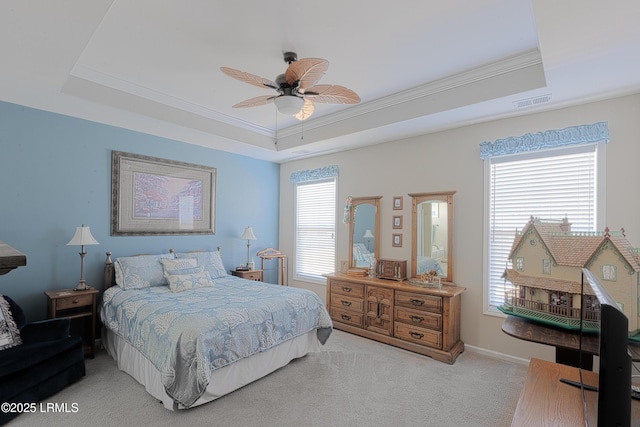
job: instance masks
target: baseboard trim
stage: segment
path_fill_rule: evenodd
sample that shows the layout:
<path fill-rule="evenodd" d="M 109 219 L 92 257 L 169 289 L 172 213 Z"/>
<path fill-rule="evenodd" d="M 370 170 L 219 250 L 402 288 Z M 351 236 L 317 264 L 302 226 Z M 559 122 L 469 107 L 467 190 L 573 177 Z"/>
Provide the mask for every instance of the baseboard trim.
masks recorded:
<path fill-rule="evenodd" d="M 526 359 L 509 355 L 502 353 L 475 346 L 469 345 L 465 343 L 465 351 L 471 351 L 476 353 L 486 355 L 498 359 L 527 366 L 529 363 L 529 359 Z"/>

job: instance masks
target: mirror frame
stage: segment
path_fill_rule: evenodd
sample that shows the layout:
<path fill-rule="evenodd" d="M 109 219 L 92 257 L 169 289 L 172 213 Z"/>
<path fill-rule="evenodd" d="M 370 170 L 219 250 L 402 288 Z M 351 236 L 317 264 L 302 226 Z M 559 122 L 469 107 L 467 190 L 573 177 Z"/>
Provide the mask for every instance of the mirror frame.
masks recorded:
<path fill-rule="evenodd" d="M 454 202 L 453 202 L 455 191 L 446 191 L 444 192 L 422 193 L 412 193 L 408 194 L 412 199 L 412 220 L 411 277 L 416 277 L 417 271 L 417 208 L 418 204 L 430 200 L 447 203 L 447 266 L 446 277 L 440 278 L 444 282 L 453 282 L 453 251 L 454 207 Z"/>
<path fill-rule="evenodd" d="M 354 268 L 353 261 L 353 239 L 355 212 L 356 206 L 363 204 L 370 204 L 374 205 L 375 210 L 374 239 L 374 257 L 377 261 L 379 254 L 380 216 L 380 200 L 383 196 L 371 196 L 369 197 L 353 197 L 349 210 L 349 214 L 351 219 L 349 223 L 349 259 L 348 264 L 349 268 Z"/>

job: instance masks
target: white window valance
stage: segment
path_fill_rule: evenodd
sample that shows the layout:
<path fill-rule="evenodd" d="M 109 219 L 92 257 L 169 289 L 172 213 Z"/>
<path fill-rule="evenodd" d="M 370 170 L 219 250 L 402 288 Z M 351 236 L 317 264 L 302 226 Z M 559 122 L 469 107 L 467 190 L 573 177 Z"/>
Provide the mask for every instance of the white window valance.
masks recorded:
<path fill-rule="evenodd" d="M 504 138 L 491 142 L 485 141 L 480 144 L 480 158 L 484 159 L 495 156 L 537 151 L 544 149 L 561 147 L 565 146 L 599 142 L 609 142 L 609 137 L 608 122 L 599 122 L 593 124 L 574 126 L 556 130 L 550 130 L 539 132 L 533 134 L 529 133 L 521 136 Z"/>
<path fill-rule="evenodd" d="M 290 176 L 290 182 L 294 183 L 298 183 L 324 179 L 337 177 L 339 170 L 337 165 L 332 165 L 320 168 L 301 171 L 292 172 Z"/>

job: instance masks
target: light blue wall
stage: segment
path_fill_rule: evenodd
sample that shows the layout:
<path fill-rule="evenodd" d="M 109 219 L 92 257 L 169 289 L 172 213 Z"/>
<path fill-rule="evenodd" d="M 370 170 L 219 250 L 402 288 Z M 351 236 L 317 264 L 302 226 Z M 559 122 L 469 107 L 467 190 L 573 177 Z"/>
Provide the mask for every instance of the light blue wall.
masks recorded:
<path fill-rule="evenodd" d="M 46 318 L 46 290 L 75 287 L 80 275 L 79 247 L 66 246 L 78 225 L 87 224 L 100 246 L 86 246 L 85 277 L 89 285 L 102 290 L 103 267 L 106 251 L 111 251 L 114 257 L 143 253 L 162 253 L 172 248 L 177 251 L 198 250 L 212 250 L 222 245 L 222 255 L 226 268 L 230 269 L 246 261 L 246 242 L 239 239 L 244 227 L 251 225 L 258 239 L 252 242 L 251 253 L 266 247 L 278 247 L 279 165 L 246 157 L 11 104 L 0 102 L 0 240 L 27 254 L 27 265 L 0 277 L 0 294 L 10 295 L 25 309 L 30 321 Z M 216 220 L 216 235 L 178 236 L 110 236 L 111 150 L 121 151 L 217 167 Z M 275 283 L 278 279 L 267 274 L 266 280 Z"/>

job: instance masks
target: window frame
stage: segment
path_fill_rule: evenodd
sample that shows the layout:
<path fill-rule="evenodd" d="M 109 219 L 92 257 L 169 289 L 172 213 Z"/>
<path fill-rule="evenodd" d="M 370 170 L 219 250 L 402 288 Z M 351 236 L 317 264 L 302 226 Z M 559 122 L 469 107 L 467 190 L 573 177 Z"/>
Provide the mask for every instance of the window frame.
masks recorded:
<path fill-rule="evenodd" d="M 334 186 L 334 194 L 333 224 L 333 245 L 331 246 L 333 253 L 333 268 L 325 273 L 330 273 L 335 270 L 337 255 L 337 243 L 338 217 L 337 212 L 338 202 L 337 198 L 338 194 L 338 176 L 330 176 L 330 177 L 307 180 L 299 182 L 294 182 L 294 213 L 293 218 L 294 222 L 293 239 L 293 277 L 295 281 L 307 282 L 317 284 L 326 284 L 326 278 L 320 274 L 299 272 L 299 268 L 298 237 L 299 233 L 298 220 L 299 186 L 304 186 L 332 182 Z"/>
<path fill-rule="evenodd" d="M 596 141 L 580 144 L 529 151 L 521 153 L 513 153 L 484 157 L 484 206 L 483 241 L 483 314 L 501 317 L 507 316 L 491 304 L 491 266 L 490 262 L 491 246 L 490 238 L 491 234 L 490 222 L 492 217 L 490 212 L 491 204 L 491 171 L 492 161 L 503 162 L 513 162 L 528 159 L 561 156 L 593 149 L 595 153 L 595 198 L 594 202 L 595 220 L 595 230 L 602 230 L 605 223 L 605 209 L 606 203 L 605 188 L 606 170 L 605 172 L 606 156 L 605 147 L 609 140 L 603 138 Z"/>

